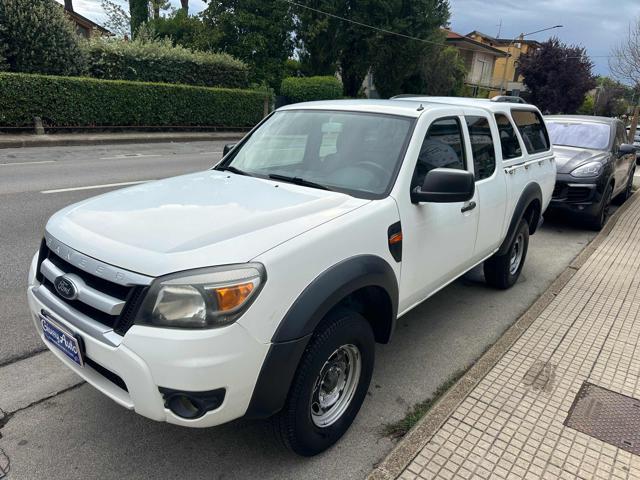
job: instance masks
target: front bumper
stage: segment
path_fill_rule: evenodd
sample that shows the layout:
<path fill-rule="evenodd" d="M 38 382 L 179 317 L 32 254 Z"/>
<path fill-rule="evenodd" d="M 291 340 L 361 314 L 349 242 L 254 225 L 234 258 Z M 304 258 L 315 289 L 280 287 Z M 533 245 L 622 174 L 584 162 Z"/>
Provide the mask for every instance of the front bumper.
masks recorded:
<path fill-rule="evenodd" d="M 549 208 L 555 210 L 568 212 L 583 215 L 594 215 L 598 212 L 606 184 L 601 178 L 579 179 L 572 177 L 567 174 L 558 174 L 555 186 Z"/>
<path fill-rule="evenodd" d="M 206 427 L 218 425 L 243 416 L 247 409 L 262 365 L 270 345 L 258 342 L 246 329 L 237 323 L 223 328 L 197 331 L 134 326 L 123 337 L 108 331 L 96 334 L 104 326 L 95 321 L 95 330 L 81 330 L 65 319 L 64 304 L 56 305 L 47 293 L 47 289 L 36 281 L 28 287 L 28 303 L 36 328 L 44 343 L 60 361 L 93 386 L 122 406 L 151 419 L 189 427 Z M 196 419 L 186 419 L 178 416 L 166 407 L 160 388 L 188 392 L 200 392 L 222 389 L 226 391 L 223 403 L 217 408 Z M 80 336 L 84 344 L 85 356 L 90 360 L 81 368 L 44 338 L 39 316 L 43 312 L 70 331 Z M 118 376 L 123 383 L 119 385 Z"/>

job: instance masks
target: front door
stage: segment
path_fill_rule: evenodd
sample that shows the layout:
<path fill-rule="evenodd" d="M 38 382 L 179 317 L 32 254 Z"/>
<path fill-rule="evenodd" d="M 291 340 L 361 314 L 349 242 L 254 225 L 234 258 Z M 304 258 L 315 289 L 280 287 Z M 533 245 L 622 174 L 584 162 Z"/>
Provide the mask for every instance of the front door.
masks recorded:
<path fill-rule="evenodd" d="M 401 275 L 402 301 L 400 307 L 401 312 L 420 302 L 469 268 L 472 262 L 479 216 L 478 199 L 476 194 L 470 202 L 440 203 L 422 203 L 414 204 L 409 201 L 398 201 L 403 231 L 403 261 Z M 427 173 L 434 168 L 449 168 L 473 171 L 466 153 L 466 143 L 462 126 L 464 119 L 460 114 L 436 117 L 429 125 L 417 158 L 411 184 L 411 188 L 422 184 Z M 409 192 L 404 192 L 403 199 L 409 197 Z"/>

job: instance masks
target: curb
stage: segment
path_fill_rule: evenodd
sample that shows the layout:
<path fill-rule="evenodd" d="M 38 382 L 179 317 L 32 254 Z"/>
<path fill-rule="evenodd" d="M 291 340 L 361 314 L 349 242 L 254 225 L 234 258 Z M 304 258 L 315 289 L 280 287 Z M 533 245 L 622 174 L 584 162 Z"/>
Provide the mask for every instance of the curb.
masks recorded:
<path fill-rule="evenodd" d="M 46 147 L 69 146 L 96 145 L 121 144 L 185 142 L 240 140 L 247 132 L 229 132 L 206 132 L 180 133 L 174 132 L 122 134 L 101 134 L 91 135 L 81 134 L 25 135 L 12 135 L 8 138 L 3 138 L 3 134 L 0 134 L 0 149 L 15 148 Z"/>
<path fill-rule="evenodd" d="M 610 218 L 605 226 L 540 296 L 464 374 L 436 403 L 422 419 L 405 435 L 393 449 L 367 476 L 367 480 L 391 480 L 397 478 L 423 448 L 464 399 L 468 396 L 475 387 L 498 362 L 518 339 L 553 300 L 556 296 L 582 266 L 609 234 L 621 216 L 632 204 L 640 199 L 640 189 L 630 197 Z"/>

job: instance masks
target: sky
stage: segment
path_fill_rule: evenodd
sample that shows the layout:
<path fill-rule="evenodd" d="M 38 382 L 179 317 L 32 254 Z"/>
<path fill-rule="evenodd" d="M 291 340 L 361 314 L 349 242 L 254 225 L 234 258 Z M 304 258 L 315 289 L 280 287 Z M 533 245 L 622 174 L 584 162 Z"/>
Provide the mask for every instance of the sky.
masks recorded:
<path fill-rule="evenodd" d="M 558 24 L 564 25 L 562 28 L 529 36 L 527 38 L 540 41 L 548 39 L 550 35 L 555 35 L 564 43 L 581 45 L 585 47 L 594 64 L 593 74 L 605 75 L 609 73 L 608 58 L 611 48 L 625 37 L 629 23 L 640 16 L 640 0 L 449 0 L 451 8 L 451 29 L 464 35 L 476 29 L 488 35 L 497 36 L 499 25 L 502 21 L 500 37 L 509 38 Z M 100 0 L 74 0 L 74 9 L 79 13 L 99 23 L 104 22 L 104 13 L 100 5 Z M 202 0 L 190 0 L 190 13 L 197 13 L 207 6 Z M 180 5 L 180 0 L 171 0 L 172 5 L 176 7 Z M 115 0 L 125 5 L 124 0 Z"/>

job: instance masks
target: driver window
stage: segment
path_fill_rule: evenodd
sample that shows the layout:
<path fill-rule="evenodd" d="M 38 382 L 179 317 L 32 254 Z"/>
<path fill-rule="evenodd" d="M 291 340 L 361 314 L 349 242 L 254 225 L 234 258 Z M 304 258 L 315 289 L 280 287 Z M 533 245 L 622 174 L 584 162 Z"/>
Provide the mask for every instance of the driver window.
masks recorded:
<path fill-rule="evenodd" d="M 430 170 L 437 168 L 448 168 L 466 170 L 463 137 L 460 123 L 457 118 L 449 117 L 436 120 L 431 124 L 421 147 L 416 167 L 411 185 L 411 189 L 423 185 L 425 177 Z"/>

